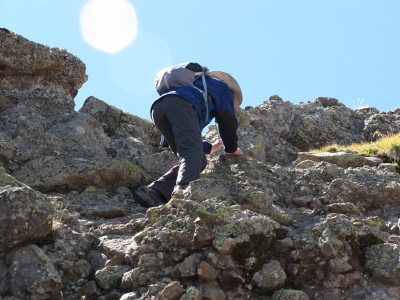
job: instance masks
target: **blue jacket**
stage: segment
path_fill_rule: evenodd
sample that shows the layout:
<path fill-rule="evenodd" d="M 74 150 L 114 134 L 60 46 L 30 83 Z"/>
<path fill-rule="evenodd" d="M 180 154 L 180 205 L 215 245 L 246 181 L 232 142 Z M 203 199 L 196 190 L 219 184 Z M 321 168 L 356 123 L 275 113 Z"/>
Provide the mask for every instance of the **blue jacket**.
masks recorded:
<path fill-rule="evenodd" d="M 198 117 L 200 131 L 210 123 L 214 117 L 218 127 L 219 134 L 224 144 L 226 153 L 232 153 L 236 151 L 238 146 L 238 138 L 236 132 L 238 127 L 238 123 L 235 114 L 233 99 L 233 93 L 227 84 L 215 78 L 207 77 L 206 79 L 208 95 L 208 111 L 205 105 L 202 92 L 194 87 L 190 86 L 185 86 L 176 88 L 162 95 L 155 102 L 171 94 L 182 98 L 192 103 Z M 207 141 L 203 141 L 203 149 L 205 153 L 210 153 L 212 145 Z M 201 77 L 194 82 L 195 86 L 203 90 L 203 86 Z"/>

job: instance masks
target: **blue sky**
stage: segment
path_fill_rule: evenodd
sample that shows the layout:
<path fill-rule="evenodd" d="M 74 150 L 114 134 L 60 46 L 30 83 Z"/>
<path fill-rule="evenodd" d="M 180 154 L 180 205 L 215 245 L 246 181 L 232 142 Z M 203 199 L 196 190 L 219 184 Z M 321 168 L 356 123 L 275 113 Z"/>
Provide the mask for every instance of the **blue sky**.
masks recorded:
<path fill-rule="evenodd" d="M 153 0 L 0 0 L 0 25 L 35 42 L 67 50 L 81 59 L 86 65 L 89 78 L 80 90 L 75 100 L 77 111 L 89 96 L 94 96 L 129 113 L 149 119 L 149 108 L 157 95 L 154 88 L 154 77 L 158 70 L 173 64 L 189 61 L 196 61 L 207 66 L 212 70 L 223 70 L 233 75 L 241 85 L 244 97 L 243 106 L 258 106 L 273 94 L 294 103 L 314 101 L 317 96 L 335 97 L 348 107 L 373 106 L 382 111 L 389 111 L 400 106 L 400 0 L 204 0 L 200 1 L 180 0 L 161 1 Z M 101 29 L 100 36 L 110 36 L 106 31 L 114 24 L 130 16 L 134 19 L 127 26 L 126 35 L 135 31 L 133 41 L 125 48 L 119 51 L 99 50 L 86 41 L 82 32 L 83 12 L 94 2 L 127 2 L 133 14 L 126 15 L 128 5 L 120 15 L 110 9 L 99 18 L 100 22 L 95 28 Z M 117 15 L 117 20 L 111 24 L 106 22 Z M 105 39 L 104 44 L 113 45 L 111 41 Z M 118 35 L 117 29 L 112 34 Z"/>

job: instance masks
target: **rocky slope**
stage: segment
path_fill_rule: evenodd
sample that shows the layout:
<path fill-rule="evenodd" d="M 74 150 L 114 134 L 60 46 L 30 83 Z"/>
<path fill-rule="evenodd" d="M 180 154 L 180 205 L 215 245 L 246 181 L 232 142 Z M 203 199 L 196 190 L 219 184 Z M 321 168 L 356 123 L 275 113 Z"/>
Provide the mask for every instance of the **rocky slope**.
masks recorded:
<path fill-rule="evenodd" d="M 247 107 L 240 111 L 240 146 L 247 154 L 241 158 L 218 153 L 210 156 L 208 165 L 201 178 L 190 185 L 190 193 L 183 199 L 174 198 L 166 205 L 146 210 L 135 202 L 132 191 L 159 176 L 176 162 L 171 152 L 158 146 L 160 135 L 152 123 L 118 109 L 91 96 L 77 113 L 74 109 L 74 96 L 87 79 L 84 63 L 66 51 L 37 44 L 5 29 L 0 30 L 0 299 L 294 299 L 400 299 L 400 238 L 399 234 L 400 174 L 392 163 L 400 157 L 369 158 L 352 153 L 313 154 L 306 152 L 311 148 L 333 143 L 345 144 L 362 141 L 372 141 L 387 134 L 400 132 L 400 109 L 385 113 L 375 109 L 351 110 L 334 98 L 318 97 L 315 101 L 294 105 L 275 96 L 256 107 Z M 212 140 L 218 135 L 212 125 L 205 136 Z"/>

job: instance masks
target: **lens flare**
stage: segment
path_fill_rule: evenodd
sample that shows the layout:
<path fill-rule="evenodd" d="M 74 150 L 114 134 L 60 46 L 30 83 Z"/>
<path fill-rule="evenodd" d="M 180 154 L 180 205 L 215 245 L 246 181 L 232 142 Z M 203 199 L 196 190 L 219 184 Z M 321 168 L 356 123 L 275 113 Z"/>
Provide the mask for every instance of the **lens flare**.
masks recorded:
<path fill-rule="evenodd" d="M 91 0 L 82 7 L 80 15 L 80 25 L 81 33 L 85 41 L 93 47 L 99 50 L 110 53 L 115 53 L 120 51 L 127 47 L 135 38 L 137 34 L 137 20 L 136 13 L 133 6 L 127 0 Z"/>

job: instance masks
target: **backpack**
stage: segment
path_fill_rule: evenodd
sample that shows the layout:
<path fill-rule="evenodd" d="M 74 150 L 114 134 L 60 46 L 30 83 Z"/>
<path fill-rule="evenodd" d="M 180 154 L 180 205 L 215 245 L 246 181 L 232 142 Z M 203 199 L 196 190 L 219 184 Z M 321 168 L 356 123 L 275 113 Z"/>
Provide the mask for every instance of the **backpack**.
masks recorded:
<path fill-rule="evenodd" d="M 207 119 L 208 117 L 208 98 L 207 87 L 205 79 L 206 76 L 209 76 L 209 71 L 207 67 L 193 62 L 183 63 L 168 67 L 162 70 L 156 75 L 155 80 L 155 88 L 159 95 L 161 95 L 173 88 L 178 87 L 187 86 L 191 86 L 201 91 L 204 101 L 207 113 Z M 201 77 L 202 79 L 204 90 L 202 90 L 193 85 L 194 81 Z"/>

